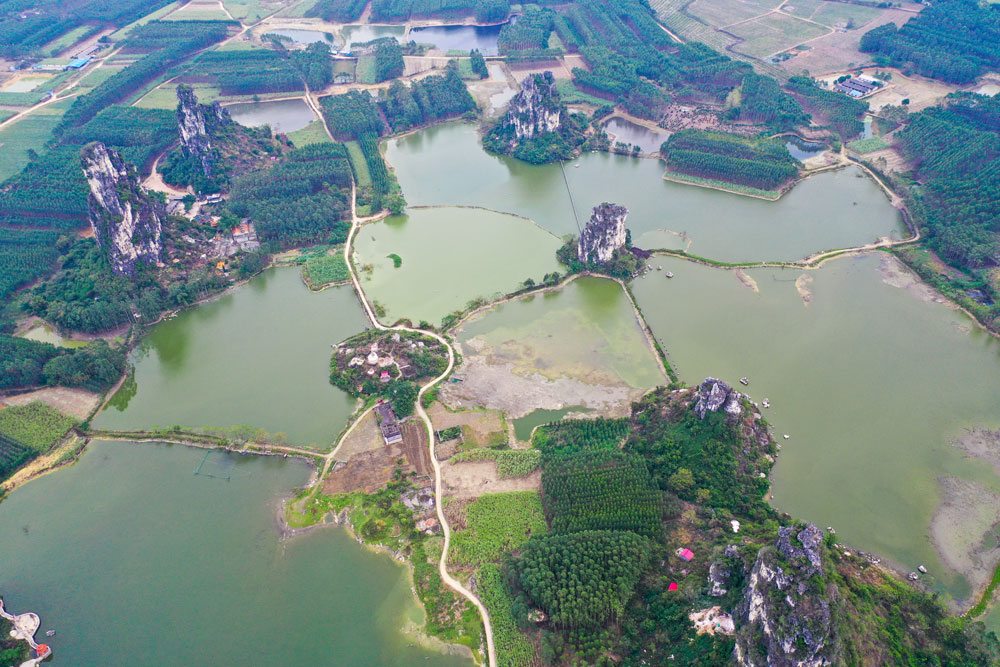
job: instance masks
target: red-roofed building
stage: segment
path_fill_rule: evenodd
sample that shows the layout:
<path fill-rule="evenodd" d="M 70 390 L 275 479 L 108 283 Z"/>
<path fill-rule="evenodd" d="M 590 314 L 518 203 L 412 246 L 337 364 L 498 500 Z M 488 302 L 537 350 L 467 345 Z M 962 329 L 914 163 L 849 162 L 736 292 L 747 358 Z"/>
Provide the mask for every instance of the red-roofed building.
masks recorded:
<path fill-rule="evenodd" d="M 686 561 L 691 561 L 694 556 L 694 552 L 687 548 L 677 549 L 676 554 L 677 556 Z"/>

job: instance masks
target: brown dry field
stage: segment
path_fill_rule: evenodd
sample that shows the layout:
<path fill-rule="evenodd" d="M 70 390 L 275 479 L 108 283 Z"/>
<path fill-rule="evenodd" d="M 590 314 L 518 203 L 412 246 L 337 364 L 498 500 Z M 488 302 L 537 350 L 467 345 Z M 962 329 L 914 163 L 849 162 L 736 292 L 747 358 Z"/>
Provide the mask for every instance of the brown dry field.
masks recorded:
<path fill-rule="evenodd" d="M 861 37 L 867 32 L 881 25 L 891 22 L 901 25 L 914 16 L 913 12 L 896 9 L 887 9 L 880 15 L 866 24 L 855 29 L 844 32 L 837 31 L 809 42 L 810 49 L 801 53 L 777 65 L 792 75 L 801 74 L 805 69 L 813 76 L 818 76 L 848 68 L 855 64 L 870 62 L 870 55 L 859 52 L 858 48 Z"/>
<path fill-rule="evenodd" d="M 887 171 L 906 172 L 913 168 L 907 161 L 897 148 L 891 146 L 887 148 L 869 153 L 864 156 L 866 160 L 870 162 L 883 171 Z"/>
<path fill-rule="evenodd" d="M 486 447 L 492 444 L 491 437 L 498 433 L 506 434 L 507 429 L 501 410 L 484 410 L 450 411 L 439 402 L 435 402 L 427 412 L 436 430 L 441 430 L 456 426 L 463 426 L 463 433 L 467 447 Z"/>
<path fill-rule="evenodd" d="M 420 476 L 430 479 L 433 472 L 425 429 L 421 422 L 413 421 L 401 424 L 404 441 L 390 445 L 382 444 L 379 448 L 357 453 L 345 462 L 337 464 L 324 483 L 323 492 L 329 494 L 361 491 L 368 494 L 376 492 L 392 480 L 394 471 L 398 465 L 404 473 L 415 472 Z M 400 465 L 396 464 L 400 460 L 404 462 Z"/>
<path fill-rule="evenodd" d="M 538 470 L 525 477 L 510 479 L 498 479 L 496 465 L 492 460 L 483 462 L 441 463 L 442 487 L 445 496 L 454 499 L 474 499 L 486 493 L 493 493 L 526 490 L 541 490 L 541 474 Z"/>
<path fill-rule="evenodd" d="M 344 440 L 337 452 L 338 460 L 347 460 L 359 454 L 379 449 L 385 446 L 377 422 L 374 410 L 371 410 L 361 419 L 348 436 Z"/>
<path fill-rule="evenodd" d="M 894 68 L 881 68 L 892 73 L 892 78 L 887 87 L 865 99 L 869 102 L 872 111 L 878 111 L 881 107 L 889 105 L 898 106 L 903 99 L 910 99 L 908 107 L 910 112 L 920 111 L 928 107 L 937 105 L 945 96 L 962 88 L 957 86 L 926 78 L 915 74 L 908 76 L 903 75 L 901 71 Z M 872 75 L 880 68 L 867 68 L 862 72 Z"/>
<path fill-rule="evenodd" d="M 0 404 L 7 405 L 24 405 L 37 401 L 42 402 L 63 413 L 82 420 L 87 418 L 98 405 L 100 399 L 100 395 L 78 388 L 56 387 L 50 387 L 10 397 L 0 398 Z"/>

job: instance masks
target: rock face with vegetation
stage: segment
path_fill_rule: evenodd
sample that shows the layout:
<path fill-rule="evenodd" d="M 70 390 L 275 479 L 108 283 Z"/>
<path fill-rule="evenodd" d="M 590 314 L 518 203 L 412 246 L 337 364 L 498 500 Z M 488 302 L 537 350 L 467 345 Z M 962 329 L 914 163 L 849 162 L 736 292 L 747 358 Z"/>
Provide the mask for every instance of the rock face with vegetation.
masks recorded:
<path fill-rule="evenodd" d="M 738 664 L 747 667 L 766 664 L 778 667 L 819 667 L 839 663 L 831 620 L 831 602 L 836 603 L 836 587 L 828 592 L 824 574 L 822 554 L 823 533 L 811 523 L 805 527 L 787 526 L 779 528 L 775 546 L 761 548 L 749 575 L 743 600 L 737 611 L 738 627 L 734 656 Z"/>
<path fill-rule="evenodd" d="M 484 145 L 493 152 L 511 154 L 520 159 L 534 163 L 545 163 L 569 158 L 574 154 L 574 150 L 583 140 L 583 124 L 569 114 L 561 102 L 552 73 L 547 71 L 543 74 L 533 74 L 524 80 L 521 91 L 510 100 L 507 112 L 484 138 Z"/>
<path fill-rule="evenodd" d="M 604 202 L 594 208 L 591 217 L 579 239 L 577 251 L 578 259 L 584 263 L 605 263 L 611 261 L 616 251 L 625 246 L 627 237 L 625 221 L 629 211 L 625 206 Z"/>
<path fill-rule="evenodd" d="M 708 412 L 716 412 L 721 409 L 727 414 L 738 415 L 743 411 L 740 402 L 741 394 L 730 388 L 728 384 L 720 380 L 709 377 L 698 388 L 694 411 L 700 419 L 704 419 Z"/>
<path fill-rule="evenodd" d="M 97 242 L 107 255 L 114 273 L 133 274 L 136 263 L 154 264 L 160 261 L 162 220 L 165 214 L 161 203 L 150 197 L 141 184 L 135 167 L 127 162 L 115 151 L 96 141 L 83 148 L 82 155 L 82 167 L 90 187 L 88 202 L 89 219 Z"/>
<path fill-rule="evenodd" d="M 209 129 L 214 125 L 227 125 L 232 123 L 229 113 L 216 102 L 210 108 L 210 115 L 206 121 L 205 107 L 200 105 L 191 87 L 182 84 L 177 87 L 178 106 L 177 115 L 182 147 L 200 163 L 203 172 L 206 177 L 212 177 L 214 170 L 214 152 Z"/>

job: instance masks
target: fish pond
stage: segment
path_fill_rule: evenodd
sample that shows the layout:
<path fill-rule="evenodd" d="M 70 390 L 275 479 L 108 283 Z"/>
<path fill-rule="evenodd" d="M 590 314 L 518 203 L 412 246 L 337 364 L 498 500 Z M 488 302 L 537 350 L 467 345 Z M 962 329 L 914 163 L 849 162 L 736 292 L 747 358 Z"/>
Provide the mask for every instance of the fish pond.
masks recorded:
<path fill-rule="evenodd" d="M 247 424 L 272 432 L 284 432 L 292 444 L 328 449 L 354 409 L 354 400 L 328 382 L 328 361 L 331 345 L 365 328 L 366 322 L 355 294 L 347 285 L 312 294 L 303 284 L 298 267 L 270 269 L 248 283 L 215 300 L 182 312 L 176 317 L 155 325 L 130 356 L 135 369 L 101 414 L 93 419 L 96 428 L 116 430 L 137 430 L 154 426 L 217 427 Z"/>
<path fill-rule="evenodd" d="M 494 56 L 498 54 L 498 37 L 503 24 L 485 26 L 465 25 L 449 25 L 418 27 L 412 28 L 409 33 L 409 39 L 418 43 L 431 44 L 436 48 L 445 51 L 461 51 L 467 53 L 476 48 L 485 56 Z"/>
<path fill-rule="evenodd" d="M 0 518 L 3 552 L 0 585 L 8 608 L 40 614 L 39 636 L 54 628 L 52 666 L 101 667 L 109 665 L 154 664 L 166 667 L 196 665 L 285 665 L 320 664 L 410 666 L 433 664 L 454 667 L 473 664 L 472 660 L 431 650 L 401 629 L 421 626 L 423 614 L 411 590 L 408 571 L 386 555 L 371 552 L 351 539 L 343 529 L 329 527 L 287 540 L 282 539 L 274 521 L 282 497 L 306 482 L 310 469 L 299 461 L 210 452 L 201 469 L 217 476 L 193 475 L 206 452 L 181 446 L 94 441 L 74 466 L 33 481 L 5 498 Z"/>
<path fill-rule="evenodd" d="M 613 141 L 638 146 L 641 153 L 654 153 L 659 152 L 661 144 L 668 138 L 669 134 L 665 132 L 658 132 L 620 117 L 614 117 L 604 124 L 603 128 Z"/>
<path fill-rule="evenodd" d="M 357 233 L 355 243 L 355 266 L 360 269 L 361 284 L 367 295 L 384 309 L 386 323 L 407 317 L 415 324 L 422 320 L 438 325 L 447 314 L 466 307 L 467 303 L 478 298 L 490 298 L 514 291 L 528 278 L 540 283 L 546 273 L 564 271 L 554 256 L 562 241 L 529 220 L 520 217 L 477 208 L 433 207 L 408 209 L 407 213 L 363 226 Z"/>
<path fill-rule="evenodd" d="M 822 173 L 801 181 L 777 203 L 664 180 L 661 161 L 590 152 L 567 164 L 534 165 L 487 153 L 481 146 L 475 126 L 453 122 L 386 142 L 386 158 L 393 167 L 408 202 L 415 205 L 464 205 L 479 206 L 528 217 L 556 235 L 577 234 L 589 217 L 592 207 L 606 200 L 629 207 L 628 224 L 637 247 L 685 249 L 694 254 L 723 261 L 799 260 L 820 251 L 862 245 L 884 237 L 900 238 L 906 233 L 900 215 L 877 185 L 857 167 Z"/>
<path fill-rule="evenodd" d="M 1000 426 L 1000 343 L 977 328 L 967 316 L 944 305 L 936 294 L 915 279 L 890 256 L 878 253 L 832 261 L 813 271 L 757 269 L 739 273 L 656 256 L 651 260 L 676 274 L 670 281 L 656 270 L 635 282 L 634 293 L 648 322 L 684 382 L 695 384 L 710 375 L 733 383 L 744 375 L 751 382 L 746 390 L 756 402 L 769 397 L 772 407 L 763 411 L 783 448 L 772 474 L 773 505 L 791 515 L 836 529 L 838 539 L 856 548 L 873 551 L 912 572 L 924 564 L 930 573 L 922 578 L 958 599 L 970 594 L 969 580 L 993 571 L 970 562 L 970 553 L 981 551 L 987 560 L 998 555 L 978 546 L 1000 513 L 1000 483 L 990 464 L 955 446 L 968 428 Z M 965 481 L 982 490 L 978 497 L 961 497 Z"/>
<path fill-rule="evenodd" d="M 242 125 L 249 127 L 268 125 L 274 133 L 287 133 L 302 129 L 317 119 L 315 114 L 303 98 L 283 100 L 254 102 L 232 104 L 226 107 L 233 119 Z"/>

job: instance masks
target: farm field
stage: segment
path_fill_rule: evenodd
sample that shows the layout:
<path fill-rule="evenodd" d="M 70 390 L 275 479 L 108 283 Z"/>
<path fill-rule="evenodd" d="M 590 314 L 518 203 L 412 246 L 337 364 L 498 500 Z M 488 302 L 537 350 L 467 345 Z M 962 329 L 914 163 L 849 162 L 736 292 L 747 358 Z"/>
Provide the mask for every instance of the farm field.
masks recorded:
<path fill-rule="evenodd" d="M 738 25 L 728 27 L 727 31 L 745 40 L 733 47 L 736 51 L 761 59 L 806 41 L 814 39 L 828 33 L 828 29 L 810 22 L 780 13 L 772 13 Z"/>
<path fill-rule="evenodd" d="M 52 103 L 36 110 L 25 117 L 0 129 L 0 178 L 0 182 L 18 173 L 28 162 L 28 150 L 41 150 L 62 116 L 72 103 L 72 99 Z"/>
<path fill-rule="evenodd" d="M 226 20 L 229 18 L 221 8 L 219 2 L 202 2 L 194 1 L 182 6 L 175 11 L 163 17 L 163 20 Z"/>
<path fill-rule="evenodd" d="M 687 8 L 688 12 L 712 26 L 723 27 L 731 25 L 769 13 L 781 4 L 781 0 L 761 0 L 757 1 L 747 0 L 696 0 Z"/>
<path fill-rule="evenodd" d="M 312 144 L 329 142 L 331 141 L 325 130 L 321 120 L 314 120 L 304 128 L 286 134 L 296 147 L 300 147 Z"/>
<path fill-rule="evenodd" d="M 78 41 L 89 31 L 95 28 L 90 25 L 83 25 L 75 28 L 64 34 L 41 48 L 41 52 L 46 52 L 52 55 L 56 55 L 70 47 Z"/>
<path fill-rule="evenodd" d="M 0 409 L 0 435 L 13 439 L 27 446 L 37 453 L 43 453 L 68 432 L 75 424 L 75 420 L 60 413 L 40 401 L 21 406 L 11 406 Z"/>

